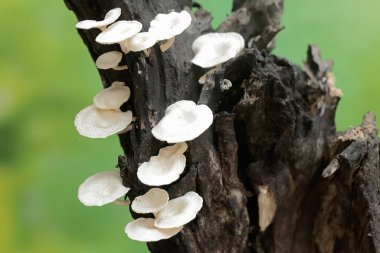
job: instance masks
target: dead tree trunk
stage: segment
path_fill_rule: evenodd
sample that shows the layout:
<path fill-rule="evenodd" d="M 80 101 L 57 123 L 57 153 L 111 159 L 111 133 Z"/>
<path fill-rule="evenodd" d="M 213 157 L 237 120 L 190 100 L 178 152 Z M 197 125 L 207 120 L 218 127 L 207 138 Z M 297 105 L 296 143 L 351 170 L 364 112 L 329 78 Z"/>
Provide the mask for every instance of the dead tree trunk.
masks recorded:
<path fill-rule="evenodd" d="M 283 8 L 282 0 L 235 0 L 232 15 L 220 26 L 219 31 L 234 31 L 242 34 L 250 48 L 226 64 L 201 87 L 197 82 L 202 70 L 189 63 L 192 56 L 191 43 L 199 35 L 211 31 L 209 14 L 199 8 L 194 15 L 192 25 L 183 35 L 179 36 L 172 48 L 162 55 L 157 45 L 148 59 L 138 53 L 125 54 L 124 59 L 130 70 L 120 71 L 100 71 L 104 86 L 108 86 L 114 81 L 124 81 L 131 87 L 133 103 L 125 105 L 137 118 L 130 132 L 119 136 L 125 155 L 119 157 L 119 164 L 125 184 L 132 188 L 128 197 L 132 199 L 148 189 L 137 180 L 136 173 L 138 165 L 157 153 L 164 144 L 153 138 L 150 130 L 162 117 L 167 106 L 175 101 L 186 99 L 206 104 L 213 110 L 215 117 L 212 128 L 188 145 L 186 170 L 179 180 L 166 188 L 172 199 L 191 190 L 198 192 L 204 199 L 204 205 L 196 220 L 187 225 L 181 233 L 171 239 L 147 244 L 153 253 L 182 252 L 273 252 L 295 253 L 318 252 L 324 253 L 371 252 L 380 252 L 379 161 L 379 144 L 373 114 L 367 114 L 364 118 L 362 125 L 342 133 L 336 133 L 334 120 L 336 108 L 340 97 L 340 91 L 335 88 L 331 62 L 322 60 L 317 46 L 309 46 L 304 70 L 288 61 L 270 54 L 274 37 L 280 29 L 280 19 Z M 146 30 L 156 14 L 192 7 L 192 0 L 147 0 L 143 1 L 127 0 L 65 0 L 68 7 L 77 15 L 78 19 L 101 19 L 110 8 L 121 7 L 123 19 L 140 21 Z M 101 54 L 119 46 L 106 46 L 94 43 L 98 31 L 91 30 L 79 31 L 94 60 Z M 272 223 L 263 233 L 259 230 L 259 211 L 267 215 L 275 206 L 276 212 Z M 272 207 L 258 205 L 259 189 L 264 189 L 265 197 L 272 203 Z"/>

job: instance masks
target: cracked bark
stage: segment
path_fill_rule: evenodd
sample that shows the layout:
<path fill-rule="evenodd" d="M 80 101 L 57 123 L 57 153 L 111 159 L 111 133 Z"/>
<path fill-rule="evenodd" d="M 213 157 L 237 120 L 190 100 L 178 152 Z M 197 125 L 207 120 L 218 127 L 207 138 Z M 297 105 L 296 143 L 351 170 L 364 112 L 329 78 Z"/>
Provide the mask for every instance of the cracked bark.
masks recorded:
<path fill-rule="evenodd" d="M 128 63 L 129 69 L 125 71 L 99 70 L 105 88 L 115 81 L 125 81 L 132 89 L 132 98 L 122 109 L 131 109 L 137 118 L 132 130 L 119 136 L 125 154 L 118 159 L 124 183 L 133 189 L 127 195 L 131 199 L 145 192 L 149 188 L 139 182 L 136 176 L 137 166 L 157 153 L 165 144 L 153 138 L 150 131 L 163 115 L 166 107 L 175 101 L 186 99 L 209 105 L 215 115 L 213 126 L 197 139 L 188 143 L 186 170 L 178 181 L 165 188 L 173 199 L 191 190 L 198 192 L 204 199 L 204 205 L 197 218 L 185 227 L 181 233 L 170 239 L 147 244 L 152 252 L 320 252 L 380 252 L 379 167 L 379 145 L 374 117 L 371 113 L 365 116 L 362 125 L 342 133 L 335 132 L 334 116 L 341 94 L 335 87 L 331 61 L 323 61 L 316 46 L 309 46 L 305 65 L 302 69 L 289 61 L 269 54 L 274 45 L 273 38 L 281 28 L 280 22 L 283 6 L 282 0 L 235 0 L 232 13 L 217 31 L 234 31 L 242 34 L 250 48 L 241 53 L 238 57 L 224 64 L 218 72 L 208 77 L 202 89 L 196 82 L 204 71 L 190 64 L 192 56 L 191 43 L 198 35 L 212 31 L 209 14 L 200 8 L 195 13 L 191 27 L 182 35 L 177 37 L 174 46 L 163 55 L 156 45 L 148 59 L 139 53 L 131 53 L 124 56 L 123 63 Z M 191 8 L 192 2 L 188 0 L 121 1 L 113 0 L 64 0 L 79 19 L 101 19 L 110 8 L 122 7 L 122 19 L 138 19 L 143 25 L 145 31 L 157 12 L 166 13 L 172 9 L 179 10 Z M 264 232 L 260 231 L 257 200 L 259 187 L 265 187 L 275 199 L 277 209 L 273 222 Z M 101 54 L 114 49 L 119 50 L 118 45 L 106 46 L 94 43 L 98 30 L 79 31 L 94 60 Z"/>

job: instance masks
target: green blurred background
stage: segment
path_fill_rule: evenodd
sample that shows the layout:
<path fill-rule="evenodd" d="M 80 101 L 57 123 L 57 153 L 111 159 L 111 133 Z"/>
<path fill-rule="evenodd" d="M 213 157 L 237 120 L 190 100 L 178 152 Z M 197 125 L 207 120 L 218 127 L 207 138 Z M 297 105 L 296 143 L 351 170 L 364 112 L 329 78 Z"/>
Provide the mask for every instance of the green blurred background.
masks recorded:
<path fill-rule="evenodd" d="M 74 14 L 68 11 L 62 0 L 53 1 L 41 0 L 26 1 L 16 0 L 0 0 L 0 22 L 2 26 L 0 34 L 0 252 L 93 252 L 146 252 L 146 245 L 128 240 L 123 231 L 129 219 L 128 209 L 111 205 L 100 208 L 84 208 L 76 198 L 77 187 L 86 177 L 97 172 L 110 169 L 115 166 L 117 155 L 121 153 L 116 136 L 103 140 L 92 140 L 79 136 L 72 125 L 76 113 L 90 103 L 94 94 L 101 89 L 101 83 L 93 63 L 74 26 L 76 22 Z M 380 59 L 380 1 L 374 0 L 359 1 L 355 0 L 287 0 L 283 23 L 287 29 L 278 34 L 276 53 L 300 64 L 305 57 L 306 46 L 310 43 L 318 44 L 325 58 L 334 59 L 338 87 L 343 90 L 344 96 L 338 109 L 337 120 L 338 130 L 359 124 L 364 113 L 370 110 L 380 116 L 380 77 L 379 73 Z M 214 27 L 226 16 L 231 7 L 231 1 L 213 0 L 198 1 L 215 15 Z"/>

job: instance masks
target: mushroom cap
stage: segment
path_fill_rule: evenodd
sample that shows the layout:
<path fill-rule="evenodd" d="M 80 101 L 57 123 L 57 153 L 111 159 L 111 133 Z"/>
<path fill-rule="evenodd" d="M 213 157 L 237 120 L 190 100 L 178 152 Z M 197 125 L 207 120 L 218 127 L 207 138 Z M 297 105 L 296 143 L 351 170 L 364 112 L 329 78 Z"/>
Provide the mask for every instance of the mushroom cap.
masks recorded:
<path fill-rule="evenodd" d="M 74 123 L 78 132 L 83 136 L 91 138 L 105 138 L 111 135 L 119 132 L 125 129 L 132 121 L 132 112 L 130 111 L 124 112 L 112 110 L 103 110 L 99 109 L 94 105 L 90 105 L 78 113 L 76 116 Z"/>
<path fill-rule="evenodd" d="M 140 165 L 137 172 L 137 175 L 140 181 L 146 185 L 155 186 L 167 185 L 177 180 L 184 170 L 186 165 L 186 158 L 183 154 L 187 149 L 187 143 L 178 143 L 174 145 L 166 147 L 160 149 L 158 156 L 152 156 L 149 161 L 150 162 L 145 162 Z"/>
<path fill-rule="evenodd" d="M 121 62 L 123 55 L 121 52 L 115 51 L 110 51 L 99 56 L 96 61 L 96 65 L 98 69 L 110 69 L 116 67 Z"/>
<path fill-rule="evenodd" d="M 195 40 L 192 45 L 192 49 L 195 55 L 191 62 L 203 68 L 207 68 L 212 67 L 225 62 L 234 57 L 243 49 L 245 44 L 244 39 L 240 34 L 231 32 L 229 33 L 211 33 L 202 35 Z"/>
<path fill-rule="evenodd" d="M 149 31 L 155 34 L 158 40 L 166 40 L 171 38 L 182 33 L 184 30 L 190 26 L 192 19 L 191 15 L 186 11 L 179 12 L 172 12 L 168 14 L 158 14 L 155 19 L 150 22 L 150 26 Z"/>
<path fill-rule="evenodd" d="M 130 88 L 123 82 L 118 82 L 116 81 L 109 87 L 101 91 L 94 97 L 93 101 L 95 106 L 99 109 L 119 109 L 122 105 L 123 103 L 127 102 L 130 97 Z"/>
<path fill-rule="evenodd" d="M 99 43 L 102 44 L 113 44 L 122 42 L 136 34 L 142 29 L 142 25 L 140 22 L 136 21 L 126 21 L 122 20 L 124 21 L 118 21 L 111 25 L 104 31 L 97 36 L 95 40 Z"/>
<path fill-rule="evenodd" d="M 197 214 L 202 207 L 203 203 L 203 198 L 196 193 L 197 192 L 190 191 L 183 196 L 170 200 L 166 207 L 161 210 L 155 215 L 156 219 L 154 223 L 155 226 L 161 228 L 171 228 L 183 226 L 195 218 Z"/>
<path fill-rule="evenodd" d="M 86 29 L 99 28 L 107 26 L 111 24 L 117 20 L 120 17 L 121 13 L 121 8 L 113 8 L 115 9 L 111 9 L 105 16 L 104 20 L 100 21 L 90 20 L 85 20 L 81 21 L 76 24 L 76 28 L 81 29 Z"/>
<path fill-rule="evenodd" d="M 123 42 L 126 48 L 127 48 L 131 51 L 135 52 L 144 50 L 152 47 L 157 41 L 156 35 L 150 32 L 142 32 L 136 34 L 130 38 Z"/>
<path fill-rule="evenodd" d="M 169 106 L 165 111 L 165 115 L 157 125 L 152 129 L 152 133 L 156 139 L 170 143 L 176 143 L 188 141 L 192 140 L 202 134 L 205 130 L 209 128 L 212 123 L 213 119 L 213 114 L 211 110 L 208 106 L 204 105 L 197 105 L 192 101 L 185 100 L 181 100 Z"/>
<path fill-rule="evenodd" d="M 165 190 L 157 188 L 152 188 L 147 192 L 143 195 L 136 197 L 133 201 L 131 205 L 132 210 L 137 213 L 145 214 L 148 213 L 155 213 L 159 211 L 164 208 L 167 204 L 169 200 L 169 196 L 167 192 Z"/>
<path fill-rule="evenodd" d="M 158 241 L 163 239 L 167 239 L 175 235 L 181 231 L 183 227 L 164 229 L 158 228 L 154 226 L 154 218 L 139 218 L 129 223 L 128 223 L 125 229 L 125 232 L 129 238 L 135 240 L 145 242 Z"/>
<path fill-rule="evenodd" d="M 110 203 L 125 195 L 130 189 L 122 185 L 122 179 L 118 171 L 104 171 L 91 176 L 84 181 L 80 186 L 78 190 L 78 200 L 86 206 L 102 206 L 106 204 Z"/>

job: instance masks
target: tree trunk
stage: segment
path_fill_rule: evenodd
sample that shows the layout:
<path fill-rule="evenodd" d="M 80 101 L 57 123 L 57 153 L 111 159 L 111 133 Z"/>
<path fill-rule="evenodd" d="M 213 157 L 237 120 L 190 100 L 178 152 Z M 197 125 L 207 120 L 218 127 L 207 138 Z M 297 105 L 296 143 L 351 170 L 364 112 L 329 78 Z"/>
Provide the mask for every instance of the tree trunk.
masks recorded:
<path fill-rule="evenodd" d="M 273 38 L 281 30 L 280 21 L 283 8 L 283 0 L 235 0 L 232 13 L 219 28 L 221 32 L 234 31 L 242 34 L 249 47 L 236 58 L 228 62 L 201 87 L 197 81 L 204 71 L 189 62 L 192 57 L 191 44 L 199 35 L 212 31 L 210 24 L 211 16 L 199 7 L 193 18 L 192 26 L 183 34 L 177 37 L 174 46 L 163 54 L 156 45 L 148 59 L 139 53 L 128 53 L 122 60 L 129 65 L 128 71 L 99 70 L 105 88 L 115 81 L 125 81 L 132 89 L 132 100 L 122 109 L 131 109 L 137 118 L 131 131 L 119 136 L 125 155 L 119 157 L 119 164 L 125 185 L 133 189 L 127 195 L 132 200 L 138 195 L 142 194 L 149 188 L 137 180 L 136 172 L 139 165 L 147 160 L 166 144 L 153 138 L 151 130 L 163 116 L 166 107 L 176 101 L 185 99 L 208 105 L 213 111 L 215 116 L 213 126 L 198 138 L 188 143 L 186 170 L 179 180 L 165 188 L 173 199 L 191 190 L 198 192 L 204 199 L 204 204 L 196 219 L 190 223 L 176 236 L 170 239 L 147 244 L 153 253 L 200 252 L 262 252 L 307 253 L 380 252 L 379 161 L 379 145 L 374 115 L 367 113 L 361 126 L 336 134 L 334 119 L 336 109 L 341 93 L 335 86 L 331 62 L 322 60 L 317 46 L 309 46 L 304 70 L 289 61 L 269 54 L 274 45 Z M 127 0 L 65 0 L 68 7 L 77 15 L 78 19 L 102 19 L 107 11 L 116 7 L 122 8 L 122 19 L 141 21 L 146 31 L 150 21 L 159 13 L 167 13 L 171 10 L 192 9 L 192 0 L 147 0 L 143 1 Z M 117 45 L 107 46 L 95 43 L 95 38 L 99 31 L 95 30 L 79 31 L 94 60 L 101 54 L 113 49 L 121 51 Z"/>

